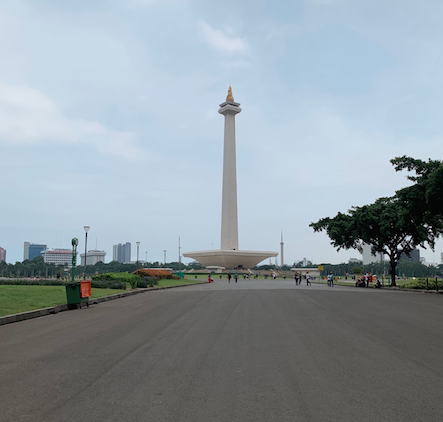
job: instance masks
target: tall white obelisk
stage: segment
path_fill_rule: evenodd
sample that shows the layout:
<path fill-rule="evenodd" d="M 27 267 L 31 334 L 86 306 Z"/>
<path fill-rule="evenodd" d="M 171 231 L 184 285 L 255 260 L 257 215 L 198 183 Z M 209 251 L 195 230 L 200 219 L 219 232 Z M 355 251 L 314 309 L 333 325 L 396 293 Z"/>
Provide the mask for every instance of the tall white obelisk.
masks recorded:
<path fill-rule="evenodd" d="M 235 102 L 232 94 L 232 90 L 230 85 L 225 103 L 220 104 L 219 113 L 225 116 L 224 129 L 223 185 L 222 194 L 222 214 L 221 237 L 221 246 L 220 250 L 211 250 L 188 252 L 183 253 L 184 257 L 192 258 L 198 261 L 207 268 L 228 269 L 251 269 L 266 258 L 278 256 L 278 252 L 264 251 L 239 250 L 238 237 L 237 196 L 236 163 L 235 115 L 241 112 L 240 104 Z"/>
<path fill-rule="evenodd" d="M 225 116 L 224 133 L 224 147 L 223 170 L 222 207 L 221 242 L 221 250 L 238 250 L 238 225 L 237 202 L 236 154 L 235 127 L 235 115 L 241 112 L 240 104 L 235 102 L 232 93 L 231 85 L 229 87 L 228 94 L 225 102 L 220 105 L 219 113 Z"/>

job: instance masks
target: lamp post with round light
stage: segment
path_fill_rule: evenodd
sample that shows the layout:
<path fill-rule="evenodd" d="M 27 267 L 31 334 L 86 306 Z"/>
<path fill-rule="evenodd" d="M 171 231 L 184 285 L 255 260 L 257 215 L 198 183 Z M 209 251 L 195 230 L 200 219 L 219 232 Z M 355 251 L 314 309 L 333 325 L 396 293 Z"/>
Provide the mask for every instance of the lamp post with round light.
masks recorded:
<path fill-rule="evenodd" d="M 85 280 L 86 278 L 86 272 L 87 256 L 87 238 L 88 232 L 90 228 L 90 226 L 84 226 L 85 234 Z"/>
<path fill-rule="evenodd" d="M 139 265 L 139 251 L 140 241 L 138 241 L 136 242 L 137 248 L 137 259 L 136 263 L 137 269 L 137 273 L 138 275 Z"/>

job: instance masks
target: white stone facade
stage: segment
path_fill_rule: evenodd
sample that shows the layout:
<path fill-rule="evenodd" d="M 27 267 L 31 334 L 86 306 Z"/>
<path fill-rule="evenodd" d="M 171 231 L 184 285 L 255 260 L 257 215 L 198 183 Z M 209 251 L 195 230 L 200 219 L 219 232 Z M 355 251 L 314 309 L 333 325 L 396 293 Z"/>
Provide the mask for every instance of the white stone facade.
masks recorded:
<path fill-rule="evenodd" d="M 196 260 L 206 267 L 219 267 L 231 269 L 243 268 L 245 269 L 253 267 L 267 258 L 271 257 L 275 257 L 279 254 L 275 252 L 259 251 L 239 251 L 238 230 L 237 198 L 236 159 L 235 115 L 241 112 L 240 104 L 234 101 L 230 87 L 226 101 L 220 105 L 218 112 L 225 117 L 224 130 L 223 184 L 222 197 L 221 247 L 221 250 L 216 250 L 192 252 L 183 253 L 183 256 L 192 258 Z"/>
<path fill-rule="evenodd" d="M 72 250 L 68 249 L 55 249 L 53 250 L 46 250 L 41 252 L 45 263 L 52 263 L 56 265 L 65 265 L 71 268 L 72 266 Z"/>
<path fill-rule="evenodd" d="M 94 265 L 98 262 L 102 262 L 104 263 L 105 261 L 106 251 L 92 250 L 87 252 L 86 257 L 86 261 L 87 261 L 86 265 Z M 85 266 L 85 255 L 83 252 L 81 255 L 80 253 L 81 261 L 81 266 Z"/>
<path fill-rule="evenodd" d="M 241 112 L 240 104 L 233 102 L 225 102 L 220 105 L 219 113 L 225 116 L 224 133 L 224 147 L 223 170 L 222 210 L 221 239 L 221 250 L 239 250 L 238 237 L 237 191 L 236 166 L 236 151 L 235 128 L 235 115 Z"/>

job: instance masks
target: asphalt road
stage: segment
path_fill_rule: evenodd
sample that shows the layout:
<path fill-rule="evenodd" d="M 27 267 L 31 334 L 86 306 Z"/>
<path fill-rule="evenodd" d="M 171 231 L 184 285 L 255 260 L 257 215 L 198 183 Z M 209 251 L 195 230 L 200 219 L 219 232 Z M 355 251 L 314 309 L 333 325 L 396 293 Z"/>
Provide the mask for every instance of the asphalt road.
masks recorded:
<path fill-rule="evenodd" d="M 0 421 L 57 421 L 175 421 L 180 422 L 341 421 L 402 421 L 441 421 L 443 417 L 442 321 L 443 297 L 439 295 L 385 291 L 349 287 L 295 286 L 292 280 L 227 282 L 216 279 L 215 283 L 142 294 L 85 308 L 12 324 L 0 327 Z"/>

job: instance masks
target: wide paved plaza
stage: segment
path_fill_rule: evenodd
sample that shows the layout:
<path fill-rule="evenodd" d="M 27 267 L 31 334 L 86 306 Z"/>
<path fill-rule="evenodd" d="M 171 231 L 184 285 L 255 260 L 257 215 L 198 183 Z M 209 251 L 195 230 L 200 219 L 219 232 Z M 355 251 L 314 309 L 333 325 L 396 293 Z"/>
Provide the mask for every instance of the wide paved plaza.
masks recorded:
<path fill-rule="evenodd" d="M 145 293 L 77 310 L 6 325 L 0 327 L 0 390 L 2 422 L 32 421 L 58 422 L 65 421 L 163 421 L 186 422 L 353 421 L 415 421 L 441 421 L 443 413 L 443 372 L 441 361 L 443 350 L 442 312 L 443 296 L 439 295 L 322 285 L 296 286 L 293 280 L 240 280 L 237 284 L 216 278 L 214 283 Z"/>

